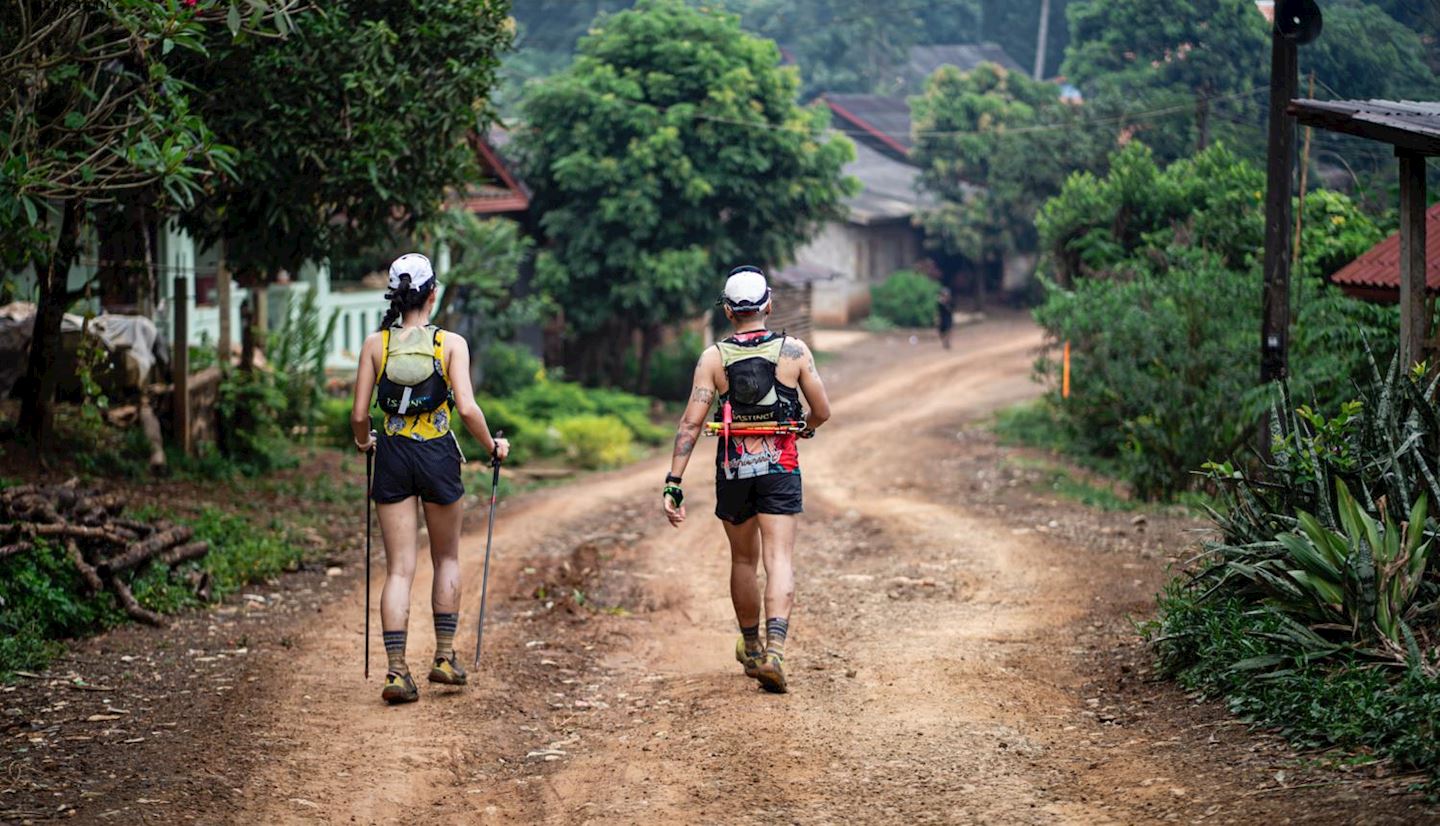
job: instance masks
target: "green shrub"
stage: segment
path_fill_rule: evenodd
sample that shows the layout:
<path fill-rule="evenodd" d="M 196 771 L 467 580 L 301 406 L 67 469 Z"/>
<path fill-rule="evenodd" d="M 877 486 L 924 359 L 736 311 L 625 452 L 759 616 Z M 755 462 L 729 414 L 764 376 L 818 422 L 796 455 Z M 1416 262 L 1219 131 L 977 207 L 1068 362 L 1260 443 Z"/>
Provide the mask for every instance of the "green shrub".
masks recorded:
<path fill-rule="evenodd" d="M 1371 380 L 1359 388 L 1360 399 L 1323 412 L 1297 406 L 1280 390 L 1271 413 L 1272 454 L 1259 479 L 1244 464 L 1209 464 L 1206 477 L 1224 494 L 1212 513 L 1223 539 L 1208 545 L 1196 566 L 1170 582 L 1161 597 L 1159 616 L 1147 629 L 1162 670 L 1190 688 L 1225 698 L 1234 712 L 1260 725 L 1275 726 L 1300 745 L 1361 750 L 1431 774 L 1433 786 L 1440 787 L 1440 716 L 1440 615 L 1440 574 L 1428 558 L 1439 528 L 1427 505 L 1440 499 L 1434 456 L 1440 451 L 1440 411 L 1435 382 L 1422 384 L 1395 362 L 1386 374 L 1371 367 Z"/>
<path fill-rule="evenodd" d="M 651 420 L 652 401 L 648 398 L 620 391 L 600 388 L 588 389 L 595 413 L 619 419 L 636 439 L 644 444 L 655 445 L 662 444 L 672 436 L 674 430 L 654 424 Z"/>
<path fill-rule="evenodd" d="M 874 333 L 883 333 L 890 332 L 897 329 L 897 325 L 888 319 L 873 313 L 864 318 L 861 323 L 862 329 Z"/>
<path fill-rule="evenodd" d="M 247 371 L 237 370 L 227 372 L 220 382 L 217 409 L 219 418 L 218 453 L 229 463 L 231 472 L 238 471 L 246 475 L 259 475 L 293 463 L 290 453 L 292 445 L 280 422 L 290 402 L 274 374 L 256 369 Z"/>
<path fill-rule="evenodd" d="M 283 406 L 271 413 L 283 429 L 310 428 L 315 422 L 323 397 L 328 342 L 332 339 L 339 316 L 339 309 L 333 310 L 328 319 L 322 320 L 316 290 L 306 289 L 298 301 L 291 299 L 277 329 L 268 335 L 266 352 L 273 371 L 269 375 L 269 382 L 284 401 Z"/>
<path fill-rule="evenodd" d="M 699 333 L 687 330 L 677 338 L 656 349 L 651 356 L 648 384 L 645 389 L 649 396 L 668 401 L 684 402 L 689 399 L 696 364 L 705 346 Z M 640 359 L 633 353 L 626 353 L 627 386 L 640 387 L 638 372 Z"/>
<path fill-rule="evenodd" d="M 1055 343 L 1072 343 L 1072 397 L 1064 400 L 1052 395 L 1053 407 L 1081 452 L 1117 460 L 1122 474 L 1144 499 L 1163 498 L 1185 489 L 1203 462 L 1233 454 L 1251 434 L 1268 404 L 1268 389 L 1254 385 L 1258 356 L 1256 329 L 1260 301 L 1258 272 L 1230 270 L 1210 253 L 1194 249 L 1171 249 L 1164 267 L 1139 264 L 1128 279 L 1081 279 L 1072 290 L 1052 289 L 1035 315 Z M 1352 392 L 1353 380 L 1367 371 L 1366 340 L 1385 345 L 1394 341 L 1398 318 L 1394 308 L 1356 302 L 1326 285 L 1307 280 L 1297 284 L 1295 333 L 1291 341 L 1292 386 L 1298 397 L 1333 407 Z M 1052 355 L 1037 365 L 1053 387 L 1059 387 L 1061 364 Z"/>
<path fill-rule="evenodd" d="M 1320 660 L 1293 642 L 1296 626 L 1275 611 L 1226 593 L 1202 600 L 1202 592 L 1177 578 L 1161 597 L 1159 618 L 1145 629 L 1156 650 L 1160 669 L 1189 690 L 1224 699 L 1232 712 L 1255 725 L 1276 728 L 1299 747 L 1338 748 L 1394 760 L 1401 769 L 1428 771 L 1433 786 L 1440 782 L 1440 679 L 1421 668 L 1383 669 L 1355 655 L 1343 654 Z"/>
<path fill-rule="evenodd" d="M 485 349 L 481 357 L 483 380 L 477 391 L 494 396 L 510 396 L 535 384 L 543 372 L 543 362 L 523 346 L 495 342 Z"/>
<path fill-rule="evenodd" d="M 56 640 L 80 636 L 113 626 L 124 617 L 111 594 L 105 592 L 92 598 L 85 594 L 85 586 L 64 547 L 41 540 L 36 542 L 34 550 L 0 559 L 0 673 L 42 666 L 61 649 Z"/>
<path fill-rule="evenodd" d="M 937 302 L 940 288 L 937 282 L 915 271 L 903 270 L 894 273 L 883 282 L 871 287 L 872 313 L 898 326 L 905 327 L 919 327 L 928 326 L 934 322 L 937 311 Z"/>
<path fill-rule="evenodd" d="M 629 461 L 633 454 L 631 432 L 621 420 L 613 416 L 582 415 L 564 418 L 555 422 L 554 426 L 569 458 L 581 467 L 589 469 L 614 468 Z"/>

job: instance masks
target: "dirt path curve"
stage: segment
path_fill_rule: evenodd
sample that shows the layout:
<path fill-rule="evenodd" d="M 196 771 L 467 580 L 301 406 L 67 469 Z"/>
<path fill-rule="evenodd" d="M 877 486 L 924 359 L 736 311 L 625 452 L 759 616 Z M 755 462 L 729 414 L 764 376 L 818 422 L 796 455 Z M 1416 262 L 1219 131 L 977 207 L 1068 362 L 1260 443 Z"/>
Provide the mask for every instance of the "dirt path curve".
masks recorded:
<path fill-rule="evenodd" d="M 734 623 L 726 589 L 728 562 L 722 534 L 707 515 L 714 502 L 700 450 L 689 486 L 692 521 L 676 532 L 664 524 L 653 501 L 663 470 L 660 460 L 507 502 L 497 523 L 486 665 L 464 692 L 427 691 L 419 705 L 388 710 L 378 703 L 379 681 L 358 678 L 360 591 L 325 607 L 295 645 L 285 675 L 273 675 L 263 743 L 274 755 L 246 785 L 237 822 L 390 822 L 435 817 L 451 822 L 1077 823 L 1146 822 L 1183 800 L 1198 820 L 1231 811 L 1206 799 L 1187 763 L 1172 761 L 1175 743 L 1140 745 L 1105 724 L 1082 694 L 1075 642 L 1114 575 L 1042 535 L 970 514 L 935 484 L 959 426 L 1038 392 L 1028 377 L 1040 336 L 1030 322 L 1013 318 L 963 330 L 950 353 L 927 344 L 848 354 L 823 367 L 836 390 L 835 422 L 802 448 L 807 510 L 798 545 L 799 591 L 790 647 L 793 692 L 780 697 L 761 694 L 733 662 Z M 484 531 L 464 543 L 465 607 L 460 646 L 471 646 Z M 412 610 L 412 669 L 429 651 L 428 566 L 421 564 Z"/>

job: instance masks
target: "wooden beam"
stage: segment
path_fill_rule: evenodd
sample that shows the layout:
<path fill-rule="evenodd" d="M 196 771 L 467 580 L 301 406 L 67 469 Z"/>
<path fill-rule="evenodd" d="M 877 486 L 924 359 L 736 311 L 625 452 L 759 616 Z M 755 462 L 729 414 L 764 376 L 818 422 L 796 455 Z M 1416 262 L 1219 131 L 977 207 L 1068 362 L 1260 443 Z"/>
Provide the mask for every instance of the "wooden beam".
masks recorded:
<path fill-rule="evenodd" d="M 1413 128 L 1403 119 L 1381 113 L 1345 111 L 1336 109 L 1344 102 L 1329 103 L 1300 100 L 1291 102 L 1286 109 L 1301 124 L 1334 132 L 1350 134 L 1394 146 L 1398 149 L 1425 155 L 1440 155 L 1440 137 L 1427 130 Z"/>
<path fill-rule="evenodd" d="M 190 455 L 191 435 L 189 409 L 189 361 L 188 356 L 189 312 L 188 282 L 184 276 L 175 276 L 172 295 L 174 319 L 173 356 L 172 362 L 173 378 L 173 405 L 174 433 L 184 454 Z"/>
<path fill-rule="evenodd" d="M 1282 381 L 1288 376 L 1288 343 L 1291 255 L 1289 232 L 1292 224 L 1292 201 L 1295 148 L 1295 125 L 1286 108 L 1296 94 L 1298 83 L 1297 45 L 1272 31 L 1272 57 L 1270 90 L 1263 276 L 1260 378 L 1262 382 Z"/>
<path fill-rule="evenodd" d="M 1424 343 L 1428 333 L 1428 321 L 1426 314 L 1426 163 L 1424 155 L 1401 151 L 1398 155 L 1400 200 L 1400 289 L 1401 323 L 1400 355 L 1403 367 L 1408 368 L 1425 358 Z"/>

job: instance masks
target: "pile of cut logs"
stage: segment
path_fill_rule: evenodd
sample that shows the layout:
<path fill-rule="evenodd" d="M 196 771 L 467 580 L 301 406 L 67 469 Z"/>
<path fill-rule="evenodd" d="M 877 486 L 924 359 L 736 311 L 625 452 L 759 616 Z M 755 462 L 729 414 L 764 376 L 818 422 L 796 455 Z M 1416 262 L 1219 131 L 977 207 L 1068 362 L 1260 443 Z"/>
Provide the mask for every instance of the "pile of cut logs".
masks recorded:
<path fill-rule="evenodd" d="M 158 626 L 165 622 L 162 616 L 141 606 L 122 575 L 153 560 L 172 569 L 209 552 L 208 542 L 193 541 L 193 530 L 161 520 L 151 523 L 121 517 L 125 502 L 119 495 L 83 488 L 74 479 L 59 485 L 21 485 L 0 491 L 0 559 L 34 550 L 36 539 L 65 547 L 87 590 L 95 595 L 106 589 L 112 592 L 128 615 L 135 620 Z M 208 589 L 208 576 L 194 584 L 202 593 Z"/>

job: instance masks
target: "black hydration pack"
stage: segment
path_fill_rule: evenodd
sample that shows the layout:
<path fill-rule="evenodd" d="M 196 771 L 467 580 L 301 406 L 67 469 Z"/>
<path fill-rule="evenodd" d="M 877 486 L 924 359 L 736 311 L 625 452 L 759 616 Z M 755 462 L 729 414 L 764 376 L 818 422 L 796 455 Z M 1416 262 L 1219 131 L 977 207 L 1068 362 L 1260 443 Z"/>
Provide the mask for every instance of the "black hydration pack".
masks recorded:
<path fill-rule="evenodd" d="M 720 411 L 729 403 L 733 424 L 761 422 L 786 423 L 800 420 L 803 416 L 797 387 L 788 387 L 777 380 L 776 372 L 786 338 L 784 332 L 768 334 L 748 340 L 732 337 L 717 343 L 729 389 L 720 396 Z M 721 420 L 722 413 L 717 412 L 717 420 Z"/>
<path fill-rule="evenodd" d="M 377 384 L 376 406 L 386 415 L 414 415 L 431 412 L 445 404 L 453 402 L 453 393 L 445 377 L 442 362 L 443 347 L 442 330 L 432 325 L 426 328 L 430 333 L 428 339 L 412 334 L 397 343 L 391 329 L 382 331 L 382 362 Z"/>

